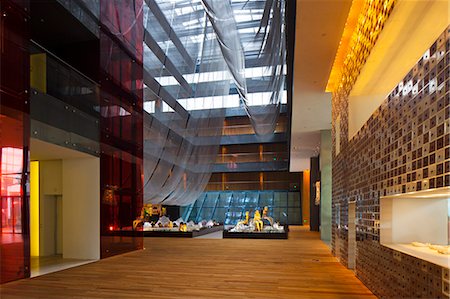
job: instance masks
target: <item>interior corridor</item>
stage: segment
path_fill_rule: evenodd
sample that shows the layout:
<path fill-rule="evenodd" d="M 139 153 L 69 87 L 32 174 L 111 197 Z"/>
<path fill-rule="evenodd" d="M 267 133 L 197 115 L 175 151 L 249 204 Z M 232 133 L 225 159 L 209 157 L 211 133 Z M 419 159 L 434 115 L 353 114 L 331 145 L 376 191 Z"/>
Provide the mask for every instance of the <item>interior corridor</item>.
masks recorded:
<path fill-rule="evenodd" d="M 128 253 L 78 267 L 30 279 L 25 279 L 1 285 L 1 298 L 171 298 L 355 298 L 376 298 L 355 276 L 354 273 L 343 266 L 331 255 L 329 249 L 319 238 L 319 233 L 309 231 L 309 227 L 292 227 L 287 240 L 214 239 L 156 238 L 145 238 L 145 250 Z"/>

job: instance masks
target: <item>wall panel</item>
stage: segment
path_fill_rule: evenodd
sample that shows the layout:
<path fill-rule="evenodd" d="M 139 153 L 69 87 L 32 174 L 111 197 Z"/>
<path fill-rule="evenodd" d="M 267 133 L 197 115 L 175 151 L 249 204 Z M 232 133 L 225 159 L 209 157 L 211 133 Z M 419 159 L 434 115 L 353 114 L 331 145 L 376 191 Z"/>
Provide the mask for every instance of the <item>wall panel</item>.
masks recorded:
<path fill-rule="evenodd" d="M 348 97 L 334 97 L 333 130 L 334 135 L 333 168 L 333 252 L 338 255 L 343 263 L 347 265 L 348 251 L 348 201 L 356 201 L 357 239 L 356 271 L 359 278 L 379 297 L 439 298 L 448 297 L 448 283 L 441 277 L 448 277 L 448 270 L 432 264 L 382 246 L 379 242 L 380 197 L 383 196 L 450 186 L 450 28 L 447 28 L 407 75 L 393 90 L 353 139 L 341 143 L 340 153 L 336 155 L 336 120 L 340 118 L 341 128 L 346 128 L 348 124 Z"/>
<path fill-rule="evenodd" d="M 143 89 L 143 49 L 143 1 L 120 1 L 100 0 L 100 95 L 101 117 L 100 121 L 101 135 L 100 177 L 101 185 L 101 258 L 137 249 L 142 249 L 142 233 L 131 232 L 132 222 L 140 213 L 143 200 Z"/>
<path fill-rule="evenodd" d="M 17 1 L 1 0 L 0 5 L 0 67 L 0 169 L 0 207 L 2 211 L 0 242 L 0 283 L 16 280 L 22 278 L 29 277 L 30 272 L 29 199 L 29 137 L 29 55 L 28 46 L 29 30 L 28 26 L 29 16 L 29 1 Z"/>

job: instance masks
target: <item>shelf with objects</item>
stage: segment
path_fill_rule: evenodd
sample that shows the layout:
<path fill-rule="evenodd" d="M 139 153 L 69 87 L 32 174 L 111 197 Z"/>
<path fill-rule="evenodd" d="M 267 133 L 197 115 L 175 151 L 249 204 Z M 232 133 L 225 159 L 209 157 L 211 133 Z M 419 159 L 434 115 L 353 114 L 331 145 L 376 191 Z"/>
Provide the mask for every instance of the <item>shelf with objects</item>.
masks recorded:
<path fill-rule="evenodd" d="M 196 223 L 192 221 L 185 222 L 182 218 L 177 217 L 177 220 L 172 221 L 167 213 L 167 207 L 165 207 L 160 204 L 145 204 L 141 210 L 141 214 L 137 219 L 133 221 L 133 231 L 143 231 L 144 237 L 177 237 L 192 238 L 211 233 L 223 230 L 223 225 L 213 220 L 203 220 Z"/>
<path fill-rule="evenodd" d="M 237 223 L 235 226 L 225 226 L 223 234 L 223 238 L 238 238 L 261 239 L 288 239 L 288 225 L 282 225 L 269 216 L 269 209 L 266 205 L 262 210 L 262 215 L 258 208 L 253 211 L 252 218 L 250 218 L 251 212 L 246 210 L 245 214 L 245 218 Z"/>
<path fill-rule="evenodd" d="M 380 243 L 384 246 L 403 253 L 435 264 L 446 268 L 450 268 L 450 187 L 439 188 L 380 197 Z"/>

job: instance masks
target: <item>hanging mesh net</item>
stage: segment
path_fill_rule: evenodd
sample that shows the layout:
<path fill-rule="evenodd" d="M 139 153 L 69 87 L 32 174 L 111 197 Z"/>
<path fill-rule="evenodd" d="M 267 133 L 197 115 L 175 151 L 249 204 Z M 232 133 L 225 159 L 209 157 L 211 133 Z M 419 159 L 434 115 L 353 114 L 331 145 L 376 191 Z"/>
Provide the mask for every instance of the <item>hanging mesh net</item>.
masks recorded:
<path fill-rule="evenodd" d="M 208 183 L 220 144 L 226 108 L 239 108 L 245 110 L 257 135 L 266 136 L 274 132 L 281 106 L 285 97 L 286 55 L 284 13 L 285 5 L 284 0 L 249 1 L 207 0 L 146 0 L 143 7 L 144 15 L 144 125 L 144 201 L 150 203 L 161 203 L 171 205 L 186 205 L 196 200 Z"/>

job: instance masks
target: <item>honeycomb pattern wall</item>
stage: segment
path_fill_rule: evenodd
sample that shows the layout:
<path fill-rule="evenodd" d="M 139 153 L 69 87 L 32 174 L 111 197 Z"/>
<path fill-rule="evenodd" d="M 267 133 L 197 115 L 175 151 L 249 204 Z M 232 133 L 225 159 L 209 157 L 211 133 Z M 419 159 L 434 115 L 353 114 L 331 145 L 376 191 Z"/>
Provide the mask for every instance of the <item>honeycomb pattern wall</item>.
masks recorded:
<path fill-rule="evenodd" d="M 345 266 L 348 262 L 348 201 L 356 201 L 357 236 L 356 271 L 358 276 L 377 296 L 385 298 L 401 297 L 416 298 L 449 298 L 449 270 L 382 246 L 379 242 L 380 198 L 382 196 L 450 186 L 450 27 L 448 27 L 431 46 L 412 69 L 396 87 L 369 119 L 354 138 L 348 141 L 347 129 L 348 121 L 348 89 L 333 93 L 333 135 L 338 115 L 340 120 L 341 143 L 339 153 L 333 152 L 333 253 L 337 255 Z M 336 149 L 336 139 L 334 135 L 334 147 Z"/>

